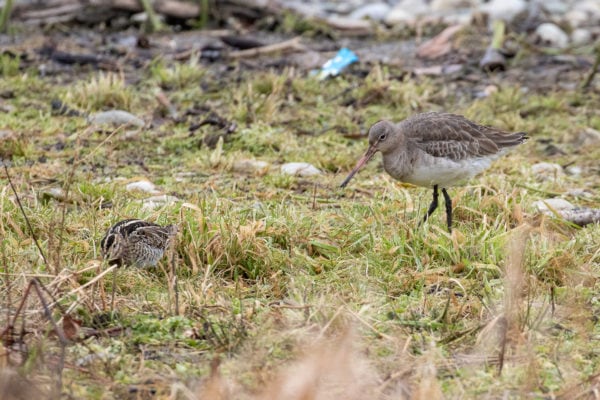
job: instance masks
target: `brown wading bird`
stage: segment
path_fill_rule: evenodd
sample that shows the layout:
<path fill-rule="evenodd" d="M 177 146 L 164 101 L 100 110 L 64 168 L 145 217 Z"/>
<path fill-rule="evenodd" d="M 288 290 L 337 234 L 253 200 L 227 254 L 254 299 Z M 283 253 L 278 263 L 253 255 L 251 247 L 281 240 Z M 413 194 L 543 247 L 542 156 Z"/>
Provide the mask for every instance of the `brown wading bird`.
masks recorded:
<path fill-rule="evenodd" d="M 510 133 L 491 127 L 480 125 L 456 114 L 432 112 L 415 115 L 397 124 L 384 120 L 375 123 L 369 130 L 369 148 L 340 186 L 345 187 L 351 179 L 379 150 L 382 154 L 385 171 L 395 179 L 420 186 L 433 188 L 433 199 L 423 220 L 425 222 L 438 206 L 438 187 L 441 187 L 445 202 L 448 231 L 452 230 L 452 201 L 446 190 L 448 186 L 453 186 L 478 174 L 488 168 L 493 160 L 501 156 L 509 149 L 522 143 L 528 138 L 524 132 Z"/>
<path fill-rule="evenodd" d="M 155 266 L 163 256 L 171 241 L 177 233 L 177 228 L 175 225 L 163 226 L 137 219 L 127 219 L 117 223 L 109 228 L 101 243 L 101 251 L 103 258 L 107 259 L 110 264 L 124 265 L 140 267 L 148 267 Z"/>

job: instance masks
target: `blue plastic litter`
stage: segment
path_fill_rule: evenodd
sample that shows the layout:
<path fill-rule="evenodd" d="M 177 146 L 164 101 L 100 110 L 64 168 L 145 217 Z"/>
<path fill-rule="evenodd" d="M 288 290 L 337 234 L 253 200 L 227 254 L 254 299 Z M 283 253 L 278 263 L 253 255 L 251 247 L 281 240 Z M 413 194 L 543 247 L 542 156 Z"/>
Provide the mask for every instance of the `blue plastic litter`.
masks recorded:
<path fill-rule="evenodd" d="M 341 71 L 349 65 L 353 63 L 358 61 L 358 56 L 353 52 L 347 48 L 341 48 L 338 52 L 335 57 L 327 61 L 317 73 L 318 75 L 318 79 L 324 79 L 330 76 L 334 76 L 338 75 Z"/>

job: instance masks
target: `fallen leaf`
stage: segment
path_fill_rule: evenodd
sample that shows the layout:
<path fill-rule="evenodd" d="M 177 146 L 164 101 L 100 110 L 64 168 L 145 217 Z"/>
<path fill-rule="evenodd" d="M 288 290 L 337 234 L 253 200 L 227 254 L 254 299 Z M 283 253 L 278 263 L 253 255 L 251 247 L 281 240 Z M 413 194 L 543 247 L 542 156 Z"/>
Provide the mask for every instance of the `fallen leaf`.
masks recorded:
<path fill-rule="evenodd" d="M 457 32 L 459 32 L 463 27 L 462 23 L 448 27 L 436 36 L 420 45 L 417 50 L 417 55 L 419 58 L 434 59 L 442 56 L 448 53 L 452 50 L 452 45 L 451 40 Z"/>

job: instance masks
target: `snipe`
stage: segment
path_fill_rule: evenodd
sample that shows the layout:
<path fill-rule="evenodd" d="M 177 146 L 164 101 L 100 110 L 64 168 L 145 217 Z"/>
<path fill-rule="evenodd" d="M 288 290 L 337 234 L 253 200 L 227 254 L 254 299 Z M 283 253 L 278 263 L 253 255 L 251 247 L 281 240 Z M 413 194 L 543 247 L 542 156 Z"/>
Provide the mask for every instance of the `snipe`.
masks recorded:
<path fill-rule="evenodd" d="M 111 264 L 124 265 L 140 267 L 148 267 L 155 266 L 163 256 L 165 251 L 177 233 L 177 227 L 174 225 L 163 226 L 137 219 L 127 219 L 119 222 L 110 227 L 101 242 L 101 251 L 102 255 Z"/>

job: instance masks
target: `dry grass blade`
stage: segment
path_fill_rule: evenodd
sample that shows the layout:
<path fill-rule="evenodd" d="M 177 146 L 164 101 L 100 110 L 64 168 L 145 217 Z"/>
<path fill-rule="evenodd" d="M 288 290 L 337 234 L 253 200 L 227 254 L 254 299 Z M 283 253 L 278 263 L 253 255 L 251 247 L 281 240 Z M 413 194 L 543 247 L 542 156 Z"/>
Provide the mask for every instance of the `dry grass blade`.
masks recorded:
<path fill-rule="evenodd" d="M 418 382 L 413 394 L 412 394 L 411 399 L 416 400 L 436 400 L 444 398 L 441 389 L 437 376 L 436 356 L 437 351 L 432 343 L 431 349 L 422 357 L 422 364 L 419 366 L 417 375 L 418 377 Z"/>
<path fill-rule="evenodd" d="M 204 381 L 199 384 L 195 394 L 195 399 L 205 399 L 224 400 L 233 399 L 230 389 L 226 381 L 222 376 L 219 370 L 220 362 L 220 357 L 216 357 L 211 361 L 210 368 L 210 376 Z"/>
<path fill-rule="evenodd" d="M 351 331 L 347 331 L 338 338 L 322 341 L 306 352 L 303 357 L 286 368 L 264 391 L 256 400 L 276 400 L 280 399 L 299 400 L 328 400 L 338 399 L 355 400 L 368 398 L 374 393 L 378 383 L 376 375 L 367 361 L 354 348 L 355 336 Z"/>
<path fill-rule="evenodd" d="M 117 265 L 113 265 L 108 268 L 92 279 L 84 284 L 72 290 L 67 293 L 62 295 L 58 300 L 50 305 L 51 307 L 55 305 L 60 301 L 75 294 L 82 292 L 86 288 L 94 284 L 103 278 L 107 274 L 119 268 Z"/>
<path fill-rule="evenodd" d="M 23 216 L 31 236 L 45 264 L 50 270 L 50 266 L 44 253 L 40 245 L 37 237 L 33 229 L 29 219 L 24 209 L 17 191 L 12 181 L 7 164 L 4 162 L 2 162 L 8 182 L 15 196 L 15 199 Z"/>
<path fill-rule="evenodd" d="M 58 396 L 62 390 L 62 378 L 65 361 L 66 344 L 69 342 L 61 326 L 57 325 L 52 315 L 50 306 L 48 305 L 44 296 L 44 292 L 51 296 L 50 292 L 46 288 L 36 277 L 30 280 L 12 320 L 8 322 L 7 326 L 0 334 L 0 338 L 7 348 L 12 347 L 15 343 L 24 348 L 25 341 L 26 325 L 27 318 L 24 314 L 21 318 L 22 320 L 21 332 L 17 340 L 14 330 L 17 320 L 21 314 L 25 312 L 24 308 L 32 289 L 41 303 L 44 316 L 50 323 L 52 327 L 52 331 L 56 334 L 59 339 L 60 347 L 60 353 L 58 362 L 55 371 L 56 375 L 54 396 Z"/>
<path fill-rule="evenodd" d="M 4 400 L 44 399 L 49 398 L 49 393 L 42 389 L 42 386 L 35 383 L 13 369 L 4 367 L 5 368 L 0 368 L 0 398 Z"/>
<path fill-rule="evenodd" d="M 509 334 L 514 334 L 519 335 L 523 327 L 523 322 L 522 315 L 523 309 L 522 305 L 525 291 L 528 290 L 527 285 L 528 280 L 523 269 L 525 252 L 528 241 L 529 233 L 531 228 L 527 225 L 523 225 L 513 231 L 506 251 L 507 257 L 504 270 L 505 287 L 504 304 L 504 315 L 507 321 Z"/>

